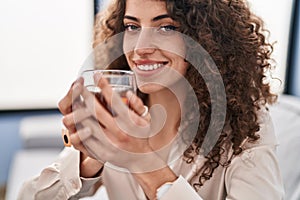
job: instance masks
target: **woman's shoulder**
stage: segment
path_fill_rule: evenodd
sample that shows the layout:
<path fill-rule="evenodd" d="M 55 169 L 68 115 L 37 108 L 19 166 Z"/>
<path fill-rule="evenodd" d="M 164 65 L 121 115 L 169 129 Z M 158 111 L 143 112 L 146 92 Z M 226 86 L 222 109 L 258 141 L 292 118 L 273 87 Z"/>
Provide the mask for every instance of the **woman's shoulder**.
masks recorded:
<path fill-rule="evenodd" d="M 272 118 L 269 111 L 267 107 L 259 107 L 261 108 L 257 110 L 257 119 L 260 127 L 258 132 L 256 133 L 259 137 L 260 138 L 256 141 L 255 142 L 247 141 L 244 146 L 243 149 L 248 149 L 260 147 L 268 147 L 272 148 L 272 149 L 278 145 L 278 141 L 276 136 L 273 123 Z"/>
<path fill-rule="evenodd" d="M 247 138 L 242 144 L 241 149 L 242 147 L 242 151 L 240 154 L 233 156 L 231 161 L 226 170 L 232 173 L 238 171 L 242 172 L 243 165 L 245 169 L 257 169 L 264 168 L 266 163 L 274 163 L 273 167 L 277 167 L 276 160 L 277 160 L 276 155 L 276 149 L 278 142 L 276 137 L 272 120 L 269 110 L 265 107 L 258 110 L 257 111 L 258 122 L 260 127 L 259 132 L 258 130 L 257 135 L 259 135 L 259 139 L 254 142 Z M 229 150 L 229 154 L 233 154 L 233 150 Z"/>

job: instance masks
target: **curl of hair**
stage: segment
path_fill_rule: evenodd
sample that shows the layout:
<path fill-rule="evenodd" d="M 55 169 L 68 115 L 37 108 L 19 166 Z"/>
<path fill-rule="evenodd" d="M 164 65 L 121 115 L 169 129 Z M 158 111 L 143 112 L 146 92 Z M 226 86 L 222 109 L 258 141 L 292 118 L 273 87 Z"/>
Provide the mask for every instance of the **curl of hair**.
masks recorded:
<path fill-rule="evenodd" d="M 226 153 L 224 146 L 230 145 L 236 155 L 241 153 L 240 145 L 244 139 L 248 137 L 252 143 L 259 139 L 258 132 L 260 128 L 258 121 L 257 111 L 262 106 L 273 103 L 277 100 L 277 95 L 271 93 L 269 84 L 267 80 L 266 73 L 273 68 L 273 61 L 270 57 L 274 47 L 267 41 L 266 35 L 268 32 L 264 29 L 262 20 L 251 12 L 246 2 L 242 0 L 165 0 L 167 11 L 171 18 L 180 23 L 180 29 L 179 31 L 197 41 L 210 55 L 216 64 L 224 82 L 227 104 L 227 109 L 224 128 L 221 135 L 213 148 L 206 157 L 206 162 L 199 172 L 199 183 L 193 184 L 196 189 L 202 186 L 205 182 L 211 178 L 215 169 L 220 166 L 226 166 L 230 164 L 230 160 L 223 159 Z M 199 153 L 201 145 L 205 137 L 210 122 L 211 104 L 209 93 L 207 85 L 194 67 L 189 67 L 185 76 L 192 86 L 197 96 L 199 105 L 200 116 L 197 134 L 192 145 L 183 153 L 188 163 L 193 162 L 194 156 Z M 126 2 L 116 0 L 108 9 L 109 14 L 99 14 L 98 19 L 95 25 L 95 38 L 94 46 L 116 34 L 124 31 L 124 27 L 122 23 L 125 10 Z M 110 65 L 110 68 L 120 67 L 120 62 L 125 69 L 129 69 L 125 57 L 123 56 Z M 230 128 L 230 132 L 226 131 L 225 127 Z"/>

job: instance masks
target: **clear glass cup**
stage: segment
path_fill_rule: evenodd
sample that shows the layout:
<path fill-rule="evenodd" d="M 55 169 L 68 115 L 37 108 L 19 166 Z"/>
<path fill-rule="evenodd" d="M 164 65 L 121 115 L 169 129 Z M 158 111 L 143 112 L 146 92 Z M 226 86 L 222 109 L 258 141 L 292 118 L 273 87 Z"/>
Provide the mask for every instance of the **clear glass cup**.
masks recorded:
<path fill-rule="evenodd" d="M 83 77 L 84 81 L 84 86 L 91 92 L 95 95 L 102 105 L 108 109 L 112 114 L 114 114 L 112 108 L 109 107 L 101 94 L 101 90 L 97 85 L 99 84 L 94 82 L 94 75 L 97 73 L 101 74 L 101 77 L 104 77 L 108 81 L 114 92 L 115 92 L 120 95 L 121 98 L 124 103 L 128 105 L 128 100 L 126 96 L 127 91 L 131 91 L 136 94 L 136 87 L 137 89 L 135 77 L 133 71 L 125 70 L 100 70 L 94 69 L 96 70 L 88 70 L 84 71 L 81 73 L 81 77 Z"/>

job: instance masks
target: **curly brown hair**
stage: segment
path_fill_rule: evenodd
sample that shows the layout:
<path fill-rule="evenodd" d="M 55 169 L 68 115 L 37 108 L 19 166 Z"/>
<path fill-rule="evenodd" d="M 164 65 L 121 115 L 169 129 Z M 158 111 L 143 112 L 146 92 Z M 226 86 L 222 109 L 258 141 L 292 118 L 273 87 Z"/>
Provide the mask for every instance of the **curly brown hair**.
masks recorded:
<path fill-rule="evenodd" d="M 193 184 L 196 189 L 202 186 L 205 181 L 211 178 L 215 169 L 220 166 L 226 166 L 230 164 L 231 159 L 222 159 L 227 149 L 223 147 L 230 145 L 235 155 L 241 154 L 241 144 L 247 137 L 249 142 L 256 142 L 259 138 L 258 132 L 260 128 L 257 111 L 261 107 L 275 102 L 278 96 L 271 93 L 269 84 L 266 80 L 266 72 L 273 68 L 271 54 L 273 50 L 273 46 L 266 40 L 266 30 L 264 30 L 262 20 L 251 12 L 246 1 L 240 0 L 165 0 L 168 13 L 171 18 L 180 24 L 179 31 L 195 40 L 207 51 L 214 61 L 223 79 L 223 83 L 225 88 L 227 105 L 226 109 L 225 124 L 218 140 L 212 149 L 206 156 L 206 162 L 199 171 L 199 183 Z M 207 84 L 194 67 L 189 67 L 185 76 L 192 86 L 198 99 L 200 115 L 197 134 L 194 140 L 194 144 L 184 152 L 184 156 L 187 162 L 191 163 L 199 152 L 207 131 L 211 118 L 211 101 Z M 105 12 L 99 13 L 95 24 L 94 48 L 100 43 L 125 30 L 123 23 L 123 17 L 125 13 L 126 0 L 115 0 Z M 124 55 L 110 65 L 110 68 L 124 66 L 124 70 L 129 68 Z M 97 61 L 97 51 L 96 53 L 96 63 Z"/>

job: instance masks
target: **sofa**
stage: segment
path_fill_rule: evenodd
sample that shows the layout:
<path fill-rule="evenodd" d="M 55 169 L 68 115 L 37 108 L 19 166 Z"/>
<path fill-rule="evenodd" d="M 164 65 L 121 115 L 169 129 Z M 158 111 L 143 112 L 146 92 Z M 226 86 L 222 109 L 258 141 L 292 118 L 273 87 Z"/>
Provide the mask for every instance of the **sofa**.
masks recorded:
<path fill-rule="evenodd" d="M 300 142 L 300 97 L 296 97 L 287 95 L 283 95 L 279 97 L 278 103 L 271 107 L 270 110 L 279 144 L 278 149 L 278 155 L 279 163 L 281 170 L 286 194 L 285 195 L 286 200 L 300 200 L 300 156 L 299 152 Z"/>

